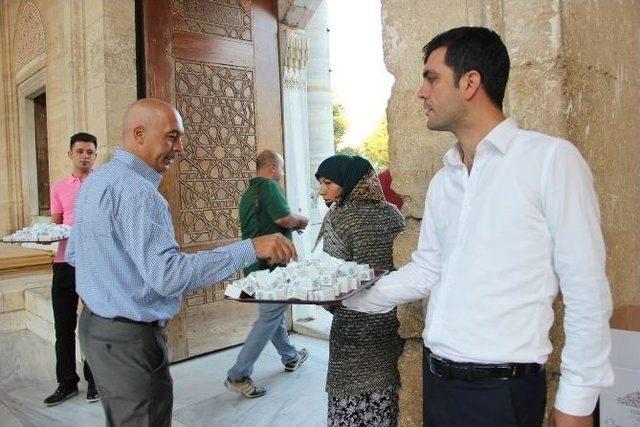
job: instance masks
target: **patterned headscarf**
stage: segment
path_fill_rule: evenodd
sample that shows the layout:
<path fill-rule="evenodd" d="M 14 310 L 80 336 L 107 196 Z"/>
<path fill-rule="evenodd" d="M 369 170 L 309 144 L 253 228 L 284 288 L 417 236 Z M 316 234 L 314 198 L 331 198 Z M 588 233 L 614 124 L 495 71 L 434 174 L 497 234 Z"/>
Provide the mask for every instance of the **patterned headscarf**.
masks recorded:
<path fill-rule="evenodd" d="M 385 200 L 378 177 L 370 162 L 361 156 L 334 155 L 324 160 L 319 166 L 315 176 L 318 180 L 322 177 L 330 180 L 342 187 L 342 192 L 337 201 L 337 205 L 339 206 L 349 201 L 360 200 L 368 200 L 376 202 Z"/>

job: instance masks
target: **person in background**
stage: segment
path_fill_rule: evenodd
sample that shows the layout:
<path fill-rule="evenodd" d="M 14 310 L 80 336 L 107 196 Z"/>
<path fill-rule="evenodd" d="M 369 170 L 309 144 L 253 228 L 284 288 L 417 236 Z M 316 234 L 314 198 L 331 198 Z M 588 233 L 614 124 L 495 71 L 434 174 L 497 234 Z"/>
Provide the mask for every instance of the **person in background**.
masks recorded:
<path fill-rule="evenodd" d="M 182 253 L 176 241 L 168 203 L 158 191 L 159 182 L 183 149 L 182 140 L 184 128 L 181 116 L 174 107 L 159 99 L 141 99 L 131 105 L 124 116 L 122 148 L 116 151 L 111 160 L 89 176 L 77 197 L 75 225 L 72 229 L 67 250 L 67 261 L 76 267 L 77 291 L 85 304 L 79 321 L 79 335 L 81 346 L 92 369 L 101 398 L 107 426 L 170 426 L 172 421 L 173 389 L 164 325 L 179 311 L 183 294 L 223 281 L 240 269 L 262 259 L 268 262 L 281 263 L 296 257 L 296 251 L 290 241 L 279 234 L 266 235 L 195 253 Z"/>
<path fill-rule="evenodd" d="M 399 323 L 395 309 L 381 314 L 368 314 L 344 308 L 336 308 L 333 313 L 329 344 L 329 361 L 326 386 L 328 397 L 328 426 L 396 426 L 398 413 L 398 393 L 400 381 L 397 363 L 405 344 L 398 334 Z M 317 242 L 322 241 L 324 251 L 333 257 L 362 264 L 369 264 L 370 268 L 394 270 L 392 248 L 395 237 L 404 230 L 404 219 L 396 207 L 385 201 L 377 174 L 368 160 L 358 156 L 334 155 L 321 162 L 315 175 L 319 183 L 319 194 L 330 208 L 323 221 Z"/>
<path fill-rule="evenodd" d="M 66 262 L 65 253 L 67 239 L 59 242 L 53 265 L 52 294 L 55 333 L 56 377 L 59 386 L 51 395 L 44 399 L 44 405 L 55 406 L 78 394 L 78 384 L 80 379 L 76 372 L 76 333 L 78 302 L 79 298 L 76 292 L 75 268 Z M 76 133 L 70 139 L 68 155 L 73 167 L 72 175 L 53 184 L 50 191 L 51 221 L 56 224 L 72 225 L 74 218 L 74 208 L 76 196 L 84 181 L 91 172 L 97 157 L 97 138 L 89 133 Z M 84 377 L 87 382 L 86 401 L 91 402 L 99 401 L 99 396 L 90 367 L 85 359 L 83 365 Z"/>
<path fill-rule="evenodd" d="M 378 174 L 384 196 L 386 200 L 390 203 L 394 205 L 400 210 L 403 205 L 403 199 L 391 188 L 392 178 L 390 171 L 387 167 Z"/>
<path fill-rule="evenodd" d="M 284 193 L 279 183 L 284 176 L 284 161 L 281 155 L 271 150 L 265 150 L 259 154 L 256 161 L 257 177 L 249 180 L 249 186 L 242 196 L 239 207 L 239 217 L 243 239 L 279 232 L 291 241 L 292 230 L 303 230 L 308 224 L 308 218 L 291 212 Z M 250 398 L 263 396 L 266 392 L 266 387 L 256 386 L 251 379 L 254 365 L 267 343 L 271 341 L 280 356 L 286 372 L 295 372 L 308 357 L 308 351 L 303 348 L 298 351 L 290 342 L 285 322 L 285 314 L 288 304 L 265 303 L 259 305 L 259 316 L 253 326 L 235 363 L 228 372 L 224 383 L 227 388 Z M 254 271 L 274 268 L 263 262 L 257 262 L 244 269 L 245 276 Z"/>

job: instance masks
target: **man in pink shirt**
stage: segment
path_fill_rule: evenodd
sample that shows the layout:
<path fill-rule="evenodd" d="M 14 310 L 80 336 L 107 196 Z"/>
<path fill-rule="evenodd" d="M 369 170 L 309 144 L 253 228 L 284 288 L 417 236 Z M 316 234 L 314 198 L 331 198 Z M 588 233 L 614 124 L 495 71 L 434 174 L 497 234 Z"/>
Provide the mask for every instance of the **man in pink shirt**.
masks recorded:
<path fill-rule="evenodd" d="M 76 291 L 75 280 L 75 268 L 66 262 L 65 253 L 67 239 L 59 242 L 56 256 L 53 263 L 52 302 L 54 315 L 56 338 L 55 348 L 56 356 L 56 377 L 59 384 L 55 392 L 44 400 L 45 405 L 54 406 L 78 394 L 78 383 L 80 379 L 76 372 L 75 332 L 77 320 L 78 295 Z M 72 175 L 57 182 L 50 189 L 51 219 L 53 223 L 69 225 L 73 224 L 75 198 L 84 180 L 91 171 L 97 156 L 97 138 L 89 133 L 77 133 L 71 137 L 68 154 L 73 166 L 73 171 Z M 84 377 L 88 383 L 86 401 L 91 402 L 99 401 L 99 395 L 90 369 L 85 360 L 84 365 Z"/>

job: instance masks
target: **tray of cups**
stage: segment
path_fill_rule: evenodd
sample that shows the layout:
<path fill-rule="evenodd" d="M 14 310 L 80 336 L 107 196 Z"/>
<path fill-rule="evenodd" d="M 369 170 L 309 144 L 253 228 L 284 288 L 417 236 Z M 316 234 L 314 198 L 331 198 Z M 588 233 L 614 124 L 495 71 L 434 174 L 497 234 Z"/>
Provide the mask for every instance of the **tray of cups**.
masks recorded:
<path fill-rule="evenodd" d="M 268 303 L 313 304 L 318 305 L 334 303 L 348 298 L 359 292 L 372 286 L 383 276 L 389 272 L 386 270 L 372 269 L 367 265 L 344 261 L 325 255 L 299 263 L 294 262 L 285 267 L 277 267 L 273 271 L 263 270 L 252 272 L 247 277 L 229 284 L 225 290 L 225 299 L 248 303 Z"/>
<path fill-rule="evenodd" d="M 375 269 L 373 278 L 369 280 L 358 281 L 354 288 L 347 291 L 331 295 L 327 293 L 317 293 L 313 294 L 313 299 L 309 299 L 309 292 L 315 292 L 317 291 L 306 289 L 306 299 L 301 299 L 303 295 L 293 296 L 283 299 L 265 299 L 256 297 L 256 294 L 250 295 L 242 291 L 239 296 L 235 298 L 225 295 L 225 299 L 247 303 L 276 303 L 299 304 L 306 304 L 321 305 L 325 304 L 336 303 L 349 298 L 359 292 L 372 286 L 382 277 L 388 273 L 388 270 Z M 257 295 L 261 297 L 264 295 Z"/>
<path fill-rule="evenodd" d="M 36 243 L 47 244 L 61 241 L 69 237 L 70 227 L 71 226 L 48 223 L 36 223 L 29 227 L 26 227 L 2 238 L 2 242 L 15 244 L 24 243 Z"/>

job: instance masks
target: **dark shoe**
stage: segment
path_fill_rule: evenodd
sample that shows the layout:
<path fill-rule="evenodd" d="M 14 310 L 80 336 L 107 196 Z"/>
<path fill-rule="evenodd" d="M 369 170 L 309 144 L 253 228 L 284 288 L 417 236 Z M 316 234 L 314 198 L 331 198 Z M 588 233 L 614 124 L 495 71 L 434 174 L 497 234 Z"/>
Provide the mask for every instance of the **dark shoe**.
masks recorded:
<path fill-rule="evenodd" d="M 249 398 L 255 398 L 260 397 L 266 394 L 266 389 L 261 386 L 255 386 L 253 382 L 250 377 L 237 381 L 232 381 L 228 376 L 224 383 L 225 387 L 230 390 L 241 394 Z"/>
<path fill-rule="evenodd" d="M 91 384 L 89 384 L 87 390 L 86 397 L 86 401 L 92 403 L 92 402 L 96 402 L 100 400 L 100 396 L 98 391 L 95 385 Z"/>
<path fill-rule="evenodd" d="M 59 385 L 55 392 L 49 396 L 43 401 L 46 406 L 53 406 L 57 405 L 70 398 L 78 394 L 78 390 L 77 386 L 67 386 Z"/>
<path fill-rule="evenodd" d="M 308 357 L 308 351 L 304 348 L 302 348 L 302 349 L 298 351 L 298 357 L 295 361 L 285 364 L 285 371 L 289 372 L 293 372 L 297 370 Z"/>

